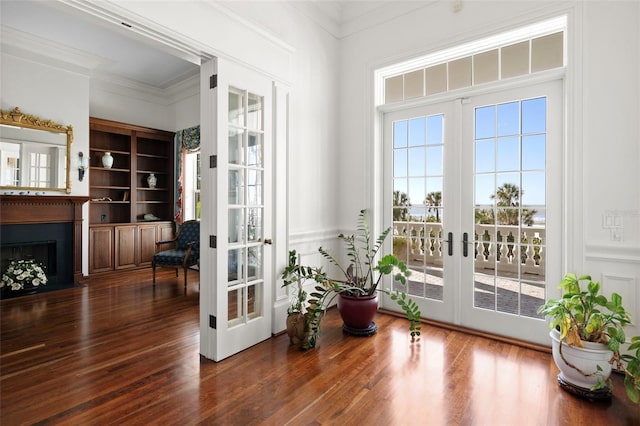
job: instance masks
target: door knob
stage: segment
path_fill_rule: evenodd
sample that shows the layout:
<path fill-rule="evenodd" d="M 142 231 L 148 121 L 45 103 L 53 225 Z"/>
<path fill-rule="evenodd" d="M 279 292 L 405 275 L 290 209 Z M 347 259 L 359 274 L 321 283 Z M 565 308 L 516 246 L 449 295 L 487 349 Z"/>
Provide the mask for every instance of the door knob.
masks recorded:
<path fill-rule="evenodd" d="M 469 245 L 468 237 L 468 233 L 466 232 L 464 233 L 463 234 L 463 256 L 466 257 L 468 256 L 468 243 Z"/>
<path fill-rule="evenodd" d="M 272 243 L 272 239 L 264 239 L 264 244 L 266 244 L 271 245 Z"/>
<path fill-rule="evenodd" d="M 448 232 L 448 237 L 445 241 L 448 245 L 448 255 L 451 256 L 453 255 L 453 234 L 452 232 Z"/>

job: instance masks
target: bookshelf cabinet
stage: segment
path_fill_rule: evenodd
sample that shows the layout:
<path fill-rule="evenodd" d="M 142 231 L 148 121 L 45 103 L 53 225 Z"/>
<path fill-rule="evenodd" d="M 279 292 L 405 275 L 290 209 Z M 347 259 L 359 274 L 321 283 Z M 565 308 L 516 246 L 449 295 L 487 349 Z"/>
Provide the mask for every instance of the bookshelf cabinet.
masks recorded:
<path fill-rule="evenodd" d="M 174 133 L 130 124 L 100 119 L 91 117 L 90 122 L 90 159 L 89 182 L 90 201 L 89 212 L 90 242 L 90 273 L 95 273 L 150 266 L 151 258 L 155 252 L 155 242 L 173 236 L 173 204 L 174 170 L 173 147 Z M 103 165 L 102 158 L 109 152 L 114 161 L 110 168 Z M 149 186 L 148 178 L 152 173 L 156 178 L 155 186 Z"/>

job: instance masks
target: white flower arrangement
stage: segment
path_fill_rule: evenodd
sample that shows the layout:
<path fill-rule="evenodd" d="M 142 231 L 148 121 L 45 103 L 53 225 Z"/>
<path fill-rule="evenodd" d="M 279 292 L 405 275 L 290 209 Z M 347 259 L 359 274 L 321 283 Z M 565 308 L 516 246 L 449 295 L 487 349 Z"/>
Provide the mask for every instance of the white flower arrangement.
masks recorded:
<path fill-rule="evenodd" d="M 3 272 L 0 284 L 0 288 L 7 286 L 9 290 L 16 291 L 28 288 L 37 287 L 41 285 L 46 285 L 47 281 L 46 275 L 42 266 L 31 259 L 23 259 L 19 260 L 12 260 L 7 268 L 7 270 Z"/>

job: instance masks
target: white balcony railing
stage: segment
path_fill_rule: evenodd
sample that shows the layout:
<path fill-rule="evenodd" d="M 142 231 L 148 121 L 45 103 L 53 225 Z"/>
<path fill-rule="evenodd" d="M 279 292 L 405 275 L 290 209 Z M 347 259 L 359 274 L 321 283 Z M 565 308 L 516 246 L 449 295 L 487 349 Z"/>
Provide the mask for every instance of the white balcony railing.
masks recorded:
<path fill-rule="evenodd" d="M 530 274 L 544 277 L 545 269 L 545 249 L 546 243 L 545 228 L 538 226 L 527 226 L 523 227 L 508 225 L 475 224 L 475 236 L 469 236 L 470 243 L 469 252 L 475 259 L 475 270 L 496 270 L 501 273 Z M 394 254 L 407 263 L 413 265 L 418 263 L 434 267 L 443 267 L 442 257 L 447 248 L 445 243 L 446 237 L 443 232 L 441 223 L 407 222 L 394 222 L 393 234 L 394 238 Z M 455 241 L 462 241 L 459 236 Z M 460 245 L 456 243 L 454 247 Z"/>

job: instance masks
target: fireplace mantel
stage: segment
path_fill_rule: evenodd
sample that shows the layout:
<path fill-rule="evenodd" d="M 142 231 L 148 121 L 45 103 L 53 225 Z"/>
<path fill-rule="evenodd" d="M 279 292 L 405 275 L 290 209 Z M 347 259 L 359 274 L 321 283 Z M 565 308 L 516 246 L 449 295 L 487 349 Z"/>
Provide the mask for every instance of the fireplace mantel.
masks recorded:
<path fill-rule="evenodd" d="M 73 222 L 73 273 L 75 282 L 82 281 L 82 206 L 90 198 L 78 196 L 27 196 L 11 195 L 9 196 L 0 196 L 0 224 L 4 225 L 21 224 L 48 223 Z"/>

